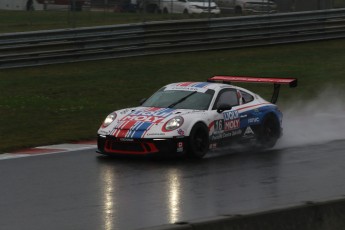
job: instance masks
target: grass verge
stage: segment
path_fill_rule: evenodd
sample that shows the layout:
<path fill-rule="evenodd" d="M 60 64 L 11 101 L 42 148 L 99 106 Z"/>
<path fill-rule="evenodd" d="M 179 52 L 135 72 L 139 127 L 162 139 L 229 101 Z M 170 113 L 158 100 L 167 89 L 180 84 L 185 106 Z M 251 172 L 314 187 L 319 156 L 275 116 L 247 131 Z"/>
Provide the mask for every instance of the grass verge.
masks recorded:
<path fill-rule="evenodd" d="M 24 147 L 58 143 L 83 139 L 95 138 L 97 130 L 106 115 L 114 110 L 125 107 L 137 105 L 140 99 L 148 96 L 163 85 L 171 82 L 186 81 L 203 81 L 209 77 L 218 74 L 257 76 L 266 77 L 299 77 L 299 86 L 294 89 L 283 88 L 278 105 L 284 105 L 298 101 L 305 98 L 313 98 L 327 86 L 344 87 L 345 83 L 343 62 L 345 64 L 345 39 L 338 40 L 274 46 L 238 49 L 223 51 L 202 52 L 129 58 L 59 65 L 5 70 L 0 70 L 0 153 Z M 249 89 L 254 90 L 266 96 L 270 96 L 271 88 L 263 85 L 245 85 Z"/>

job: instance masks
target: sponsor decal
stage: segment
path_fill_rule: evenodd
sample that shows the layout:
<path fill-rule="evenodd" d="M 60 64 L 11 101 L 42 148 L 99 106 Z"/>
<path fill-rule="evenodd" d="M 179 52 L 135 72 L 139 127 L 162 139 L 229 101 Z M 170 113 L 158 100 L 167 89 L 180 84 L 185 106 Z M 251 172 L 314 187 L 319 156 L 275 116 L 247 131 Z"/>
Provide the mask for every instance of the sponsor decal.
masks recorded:
<path fill-rule="evenodd" d="M 129 138 L 121 138 L 118 140 L 123 141 L 130 142 L 135 141 L 133 139 Z"/>
<path fill-rule="evenodd" d="M 148 133 L 147 136 L 165 136 L 165 133 Z"/>
<path fill-rule="evenodd" d="M 260 122 L 260 121 L 259 117 L 255 117 L 253 118 L 249 118 L 248 120 L 248 124 L 255 124 Z"/>
<path fill-rule="evenodd" d="M 152 116 L 166 117 L 170 115 L 176 109 L 166 108 L 159 108 L 151 107 L 149 108 L 134 110 L 128 115 L 135 115 Z"/>
<path fill-rule="evenodd" d="M 227 138 L 235 136 L 240 135 L 242 134 L 242 130 L 238 129 L 239 130 L 235 130 L 228 132 L 221 133 L 212 135 L 211 138 L 212 141 L 219 140 L 225 138 Z"/>
<path fill-rule="evenodd" d="M 129 115 L 121 119 L 121 121 L 135 121 L 150 122 L 156 124 L 157 124 L 163 121 L 164 119 L 164 117 L 147 116 L 143 116 Z"/>
<path fill-rule="evenodd" d="M 224 124 L 224 120 L 220 119 L 222 120 L 215 120 L 214 123 L 214 131 L 216 132 L 223 131 Z"/>
<path fill-rule="evenodd" d="M 213 134 L 211 137 L 212 142 L 213 141 L 222 139 L 223 138 L 223 134 L 221 133 L 217 134 Z"/>
<path fill-rule="evenodd" d="M 177 145 L 177 152 L 183 152 L 183 142 L 178 142 Z"/>
<path fill-rule="evenodd" d="M 228 131 L 238 129 L 240 128 L 240 120 L 239 113 L 236 109 L 235 111 L 228 111 L 223 113 L 224 123 L 224 131 Z"/>
<path fill-rule="evenodd" d="M 165 90 L 176 90 L 191 91 L 206 92 L 207 90 L 207 88 L 206 87 L 211 83 L 203 82 L 182 82 L 184 83 L 180 83 L 168 86 Z"/>
<path fill-rule="evenodd" d="M 203 88 L 209 85 L 211 83 L 205 82 L 182 82 L 184 83 L 179 83 L 175 85 L 177 86 L 188 87 Z"/>
<path fill-rule="evenodd" d="M 119 120 L 112 132 L 115 137 L 124 138 L 139 138 L 143 137 L 146 133 L 152 126 L 161 122 L 167 117 L 171 115 L 174 111 L 174 109 L 166 108 L 157 108 L 152 107 L 148 108 L 140 109 L 135 109 L 131 111 L 128 115 Z"/>
<path fill-rule="evenodd" d="M 171 115 L 174 110 L 175 109 L 165 108 L 146 108 L 148 109 L 140 110 L 134 110 L 126 116 L 121 119 L 121 121 L 133 121 L 150 122 L 154 124 L 157 124 L 161 122 L 167 117 Z"/>
<path fill-rule="evenodd" d="M 241 135 L 242 134 L 242 130 L 234 130 L 236 131 L 232 131 L 232 136 Z"/>
<path fill-rule="evenodd" d="M 231 136 L 233 136 L 232 132 L 226 132 L 224 133 L 223 134 L 223 138 L 233 137 Z"/>
<path fill-rule="evenodd" d="M 239 118 L 239 114 L 237 110 L 233 111 L 228 111 L 223 113 L 223 116 L 225 121 L 237 119 Z"/>
<path fill-rule="evenodd" d="M 243 135 L 245 137 L 251 136 L 255 134 L 254 133 L 250 126 L 248 126 L 245 131 Z"/>
<path fill-rule="evenodd" d="M 181 129 L 180 128 L 177 132 L 180 136 L 184 136 L 185 132 Z"/>

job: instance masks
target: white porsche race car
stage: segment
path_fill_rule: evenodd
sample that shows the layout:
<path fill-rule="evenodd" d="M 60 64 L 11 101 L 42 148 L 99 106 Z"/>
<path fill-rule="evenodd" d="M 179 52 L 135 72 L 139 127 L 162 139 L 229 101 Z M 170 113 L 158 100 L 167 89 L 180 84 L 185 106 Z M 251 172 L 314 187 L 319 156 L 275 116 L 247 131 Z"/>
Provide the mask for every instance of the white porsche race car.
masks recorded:
<path fill-rule="evenodd" d="M 147 99 L 142 101 L 140 107 L 128 108 L 116 111 L 108 115 L 98 131 L 98 153 L 109 155 L 122 154 L 126 155 L 175 154 L 173 155 L 184 154 L 193 158 L 202 158 L 209 150 L 234 143 L 254 144 L 263 148 L 272 148 L 282 134 L 282 114 L 275 104 L 277 100 L 281 84 L 287 84 L 291 87 L 297 87 L 297 78 L 266 78 L 223 76 L 214 76 L 206 82 L 183 82 L 170 84 L 163 87 Z M 274 84 L 274 90 L 271 102 L 266 101 L 258 95 L 243 88 L 230 85 L 234 82 L 269 83 Z"/>

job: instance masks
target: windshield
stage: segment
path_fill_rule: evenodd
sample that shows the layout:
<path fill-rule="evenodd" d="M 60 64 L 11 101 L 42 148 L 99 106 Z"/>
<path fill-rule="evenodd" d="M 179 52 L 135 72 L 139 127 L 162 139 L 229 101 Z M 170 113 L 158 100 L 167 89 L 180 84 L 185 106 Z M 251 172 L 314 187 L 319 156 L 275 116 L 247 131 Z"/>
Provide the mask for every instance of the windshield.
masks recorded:
<path fill-rule="evenodd" d="M 185 109 L 204 110 L 208 109 L 211 101 L 214 94 L 214 90 L 210 90 L 210 89 L 203 93 L 201 92 L 196 92 L 194 93 L 190 91 L 176 90 L 166 90 L 163 88 L 154 94 L 141 105 L 147 107 L 153 107 L 166 108 L 168 107 L 178 109 Z"/>

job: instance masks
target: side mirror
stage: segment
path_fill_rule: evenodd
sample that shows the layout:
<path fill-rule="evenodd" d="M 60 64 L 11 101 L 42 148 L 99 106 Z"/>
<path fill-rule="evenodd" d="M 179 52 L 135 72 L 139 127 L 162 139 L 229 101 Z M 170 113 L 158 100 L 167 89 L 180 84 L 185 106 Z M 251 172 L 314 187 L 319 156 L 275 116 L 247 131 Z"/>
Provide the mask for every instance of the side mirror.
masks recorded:
<path fill-rule="evenodd" d="M 144 98 L 140 100 L 139 105 L 142 105 L 147 99 L 148 98 Z"/>
<path fill-rule="evenodd" d="M 217 109 L 218 114 L 219 113 L 222 113 L 224 111 L 233 109 L 232 108 L 232 106 L 228 104 L 220 104 Z"/>

